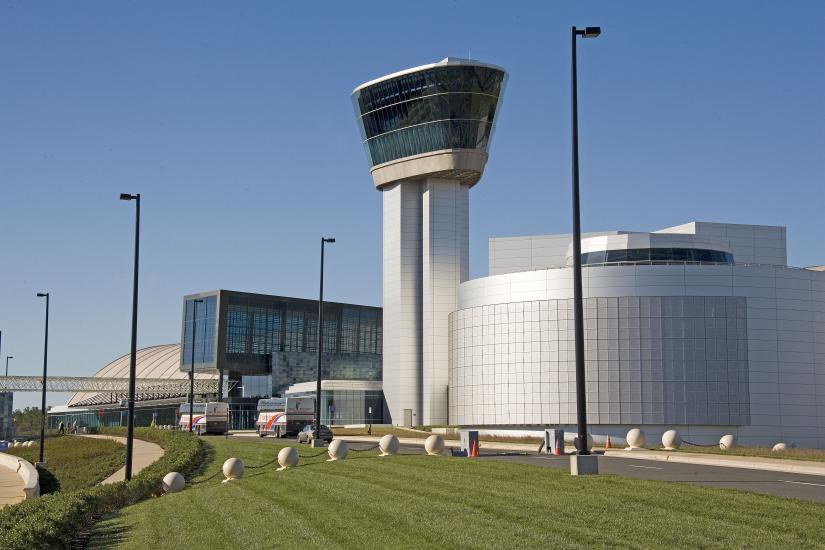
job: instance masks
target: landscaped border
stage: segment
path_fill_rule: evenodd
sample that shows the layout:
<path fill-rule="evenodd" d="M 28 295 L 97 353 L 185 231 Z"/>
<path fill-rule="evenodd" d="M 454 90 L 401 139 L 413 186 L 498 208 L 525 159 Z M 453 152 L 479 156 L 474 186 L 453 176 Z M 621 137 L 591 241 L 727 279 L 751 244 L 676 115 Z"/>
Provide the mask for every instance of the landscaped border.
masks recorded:
<path fill-rule="evenodd" d="M 163 457 L 143 470 L 130 481 L 98 486 L 67 493 L 55 493 L 7 507 L 0 511 L 0 548 L 7 550 L 29 550 L 33 548 L 68 548 L 79 533 L 88 528 L 99 516 L 139 501 L 160 490 L 163 476 L 171 470 L 187 474 L 197 467 L 205 452 L 205 444 L 198 438 L 186 432 L 160 430 L 152 428 L 139 428 L 134 431 L 137 438 L 156 443 L 165 449 Z M 123 430 L 103 430 L 107 434 L 123 436 Z"/>

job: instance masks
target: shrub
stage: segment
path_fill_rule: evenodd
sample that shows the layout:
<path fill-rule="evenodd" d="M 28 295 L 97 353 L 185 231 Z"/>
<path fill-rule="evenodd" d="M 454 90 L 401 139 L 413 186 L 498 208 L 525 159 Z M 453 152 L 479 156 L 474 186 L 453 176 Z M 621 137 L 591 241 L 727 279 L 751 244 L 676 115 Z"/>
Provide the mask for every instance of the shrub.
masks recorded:
<path fill-rule="evenodd" d="M 67 493 L 58 492 L 10 506 L 0 510 L 0 548 L 7 550 L 24 550 L 52 548 L 68 548 L 79 533 L 90 527 L 98 517 L 146 498 L 160 490 L 163 476 L 170 471 L 177 471 L 187 475 L 197 467 L 205 451 L 205 444 L 198 438 L 186 432 L 167 431 L 150 428 L 137 428 L 134 436 L 157 444 L 166 449 L 163 457 L 144 469 L 130 480 L 108 485 L 102 485 Z M 123 435 L 123 430 L 110 429 L 101 431 L 112 435 Z"/>

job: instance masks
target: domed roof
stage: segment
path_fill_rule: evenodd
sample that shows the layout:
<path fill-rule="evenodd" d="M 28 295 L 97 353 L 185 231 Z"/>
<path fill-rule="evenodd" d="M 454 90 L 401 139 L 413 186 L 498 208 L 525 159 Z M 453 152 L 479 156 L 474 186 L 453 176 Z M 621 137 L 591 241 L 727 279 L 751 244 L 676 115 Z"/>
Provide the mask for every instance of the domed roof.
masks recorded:
<path fill-rule="evenodd" d="M 136 378 L 164 379 L 188 379 L 188 373 L 180 370 L 180 344 L 168 344 L 148 347 L 137 350 L 136 365 Z M 100 378 L 128 378 L 131 354 L 127 353 L 111 362 L 98 371 L 94 376 Z M 117 396 L 109 392 L 102 393 L 88 392 L 78 392 L 73 395 L 67 405 L 74 406 L 105 404 L 117 402 Z M 194 378 L 199 379 L 214 380 L 218 378 L 217 374 L 210 374 L 196 373 Z M 136 400 L 140 401 L 155 398 L 152 396 L 143 396 L 139 393 Z"/>

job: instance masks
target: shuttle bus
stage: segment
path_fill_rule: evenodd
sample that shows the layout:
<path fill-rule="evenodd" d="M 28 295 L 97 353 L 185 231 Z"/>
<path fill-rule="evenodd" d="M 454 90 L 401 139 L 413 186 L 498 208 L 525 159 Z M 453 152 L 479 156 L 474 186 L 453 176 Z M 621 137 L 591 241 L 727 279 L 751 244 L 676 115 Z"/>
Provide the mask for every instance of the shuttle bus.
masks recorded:
<path fill-rule="evenodd" d="M 202 402 L 193 404 L 194 417 L 193 422 L 193 431 L 200 435 L 209 433 L 212 434 L 224 434 L 228 432 L 228 404 L 221 402 Z M 180 406 L 180 416 L 178 424 L 181 430 L 188 430 L 190 419 L 189 404 L 185 403 Z"/>
<path fill-rule="evenodd" d="M 285 398 L 271 398 L 259 400 L 257 408 L 258 412 L 258 418 L 256 422 L 256 430 L 259 436 L 273 435 L 280 437 L 297 435 L 305 425 L 313 423 L 314 419 L 315 397 L 287 397 Z"/>

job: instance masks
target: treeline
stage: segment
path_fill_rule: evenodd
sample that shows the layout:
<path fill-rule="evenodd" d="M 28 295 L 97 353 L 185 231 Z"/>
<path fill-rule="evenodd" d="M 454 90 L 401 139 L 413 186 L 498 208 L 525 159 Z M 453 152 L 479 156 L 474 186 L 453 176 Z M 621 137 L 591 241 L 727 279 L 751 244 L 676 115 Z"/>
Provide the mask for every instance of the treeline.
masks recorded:
<path fill-rule="evenodd" d="M 39 407 L 27 407 L 13 411 L 12 415 L 14 428 L 14 433 L 17 435 L 32 433 L 40 431 L 41 411 Z"/>

